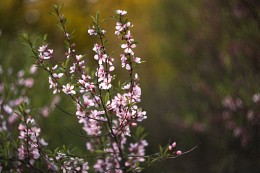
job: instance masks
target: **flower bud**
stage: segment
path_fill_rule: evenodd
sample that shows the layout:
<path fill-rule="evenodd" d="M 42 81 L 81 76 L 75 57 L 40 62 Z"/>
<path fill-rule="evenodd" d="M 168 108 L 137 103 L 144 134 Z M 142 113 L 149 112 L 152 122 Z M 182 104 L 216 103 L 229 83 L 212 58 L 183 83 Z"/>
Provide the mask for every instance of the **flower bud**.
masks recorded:
<path fill-rule="evenodd" d="M 170 152 L 173 148 L 170 144 L 168 148 Z"/>
<path fill-rule="evenodd" d="M 181 155 L 182 153 L 182 151 L 178 150 L 176 153 L 176 155 Z"/>
<path fill-rule="evenodd" d="M 175 143 L 177 142 L 175 142 L 171 144 L 172 148 L 175 148 L 177 144 Z"/>
<path fill-rule="evenodd" d="M 135 127 L 137 126 L 137 123 L 133 123 L 135 122 L 131 123 L 132 126 Z"/>

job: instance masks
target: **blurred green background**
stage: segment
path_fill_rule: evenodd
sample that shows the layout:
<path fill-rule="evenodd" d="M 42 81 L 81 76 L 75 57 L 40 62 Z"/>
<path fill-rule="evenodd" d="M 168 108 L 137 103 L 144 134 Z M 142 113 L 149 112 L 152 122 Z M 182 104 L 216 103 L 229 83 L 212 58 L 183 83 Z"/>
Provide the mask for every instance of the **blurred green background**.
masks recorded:
<path fill-rule="evenodd" d="M 94 15 L 96 11 L 101 11 L 101 16 L 109 20 L 104 24 L 108 31 L 109 42 L 113 45 L 117 45 L 114 33 L 114 21 L 109 19 L 116 9 L 123 9 L 128 11 L 128 17 L 135 26 L 132 30 L 134 37 L 139 43 L 135 53 L 146 61 L 139 70 L 143 90 L 142 103 L 143 108 L 148 112 L 148 118 L 143 124 L 149 134 L 148 138 L 149 144 L 148 153 L 156 152 L 159 144 L 166 145 L 170 139 L 177 142 L 179 149 L 184 151 L 198 145 L 196 150 L 177 159 L 159 163 L 144 172 L 169 173 L 260 173 L 260 100 L 252 100 L 260 91 L 260 0 L 193 0 L 187 1 L 181 0 L 64 0 L 64 14 L 70 21 L 68 28 L 76 31 L 74 40 L 79 53 L 86 54 L 90 59 L 94 40 L 88 36 L 87 30 L 91 23 L 90 15 Z M 29 33 L 32 37 L 48 33 L 48 40 L 53 48 L 62 50 L 62 34 L 57 30 L 55 17 L 49 14 L 52 9 L 52 4 L 61 1 L 49 0 L 0 0 L 0 63 L 4 68 L 13 67 L 14 71 L 30 67 L 33 61 L 22 44 L 18 34 L 25 32 Z M 59 110 L 55 110 L 49 118 L 39 120 L 44 132 L 53 134 L 47 138 L 52 149 L 62 144 L 79 146 L 79 150 L 84 151 L 85 140 L 68 132 L 67 127 L 79 132 L 75 118 L 65 115 Z M 33 107 L 41 107 L 51 100 L 51 93 L 48 89 L 47 74 L 40 72 L 37 76 L 36 86 L 31 92 Z M 65 100 L 59 105 L 66 105 L 66 100 Z M 114 50 L 113 46 L 108 49 Z M 74 112 L 67 107 L 68 111 Z"/>

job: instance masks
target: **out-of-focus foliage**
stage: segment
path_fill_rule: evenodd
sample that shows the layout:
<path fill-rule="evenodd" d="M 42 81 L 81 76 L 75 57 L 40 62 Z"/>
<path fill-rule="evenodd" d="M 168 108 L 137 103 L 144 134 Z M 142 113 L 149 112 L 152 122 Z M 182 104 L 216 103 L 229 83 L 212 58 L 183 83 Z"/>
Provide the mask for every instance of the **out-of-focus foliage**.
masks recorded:
<path fill-rule="evenodd" d="M 112 16 L 115 9 L 124 9 L 128 11 L 130 19 L 135 26 L 134 36 L 139 42 L 137 53 L 146 61 L 144 69 L 140 69 L 143 89 L 143 107 L 148 111 L 148 118 L 144 124 L 149 134 L 150 150 L 157 148 L 157 144 L 166 144 L 171 137 L 175 141 L 179 141 L 184 150 L 198 145 L 197 149 L 188 155 L 177 159 L 168 161 L 150 169 L 146 172 L 228 172 L 233 173 L 260 172 L 260 159 L 259 102 L 255 102 L 252 97 L 259 93 L 260 79 L 260 2 L 256 0 L 214 0 L 210 1 L 204 0 L 191 1 L 175 0 L 128 0 L 64 0 L 64 12 L 70 21 L 68 28 L 75 31 L 75 41 L 77 48 L 91 58 L 91 51 L 93 42 L 87 35 L 87 30 L 91 21 L 90 15 L 100 10 L 102 16 Z M 49 33 L 48 37 L 54 47 L 60 42 L 62 36 L 55 25 L 56 18 L 48 13 L 51 9 L 51 5 L 58 1 L 30 0 L 0 0 L 0 64 L 6 67 L 11 66 L 17 71 L 25 66 L 29 66 L 33 61 L 25 52 L 18 35 L 24 31 L 33 36 Z M 84 151 L 84 141 L 75 135 L 64 135 L 65 127 L 71 123 L 74 118 L 64 115 L 57 109 L 50 118 L 42 120 L 42 125 L 46 132 L 54 135 L 53 139 L 49 139 L 49 144 L 55 147 L 62 143 L 75 145 L 80 143 Z M 35 92 L 40 92 L 48 88 L 44 74 L 39 74 Z M 33 98 L 36 107 L 44 105 L 50 99 L 48 94 L 43 94 L 43 99 Z M 114 26 L 104 26 L 108 28 L 108 32 L 113 33 Z M 115 49 L 111 45 L 110 50 Z M 63 105 L 67 103 L 59 103 Z"/>

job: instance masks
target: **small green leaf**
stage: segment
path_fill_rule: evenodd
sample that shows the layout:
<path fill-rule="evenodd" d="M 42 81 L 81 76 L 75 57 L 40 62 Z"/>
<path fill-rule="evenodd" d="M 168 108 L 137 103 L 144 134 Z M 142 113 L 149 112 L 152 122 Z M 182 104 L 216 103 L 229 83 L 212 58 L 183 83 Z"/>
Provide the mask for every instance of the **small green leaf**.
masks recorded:
<path fill-rule="evenodd" d="M 43 38 L 43 41 L 46 42 L 47 42 L 47 36 L 49 35 L 45 34 Z"/>
<path fill-rule="evenodd" d="M 110 97 L 110 93 L 108 91 L 105 96 L 104 101 L 106 104 L 108 102 Z"/>
<path fill-rule="evenodd" d="M 100 12 L 98 11 L 97 10 L 96 15 L 95 22 L 98 24 Z"/>
<path fill-rule="evenodd" d="M 98 154 L 103 154 L 105 152 L 101 150 L 96 150 L 94 151 Z"/>
<path fill-rule="evenodd" d="M 163 149 L 161 145 L 159 145 L 159 149 L 160 153 L 162 153 Z"/>

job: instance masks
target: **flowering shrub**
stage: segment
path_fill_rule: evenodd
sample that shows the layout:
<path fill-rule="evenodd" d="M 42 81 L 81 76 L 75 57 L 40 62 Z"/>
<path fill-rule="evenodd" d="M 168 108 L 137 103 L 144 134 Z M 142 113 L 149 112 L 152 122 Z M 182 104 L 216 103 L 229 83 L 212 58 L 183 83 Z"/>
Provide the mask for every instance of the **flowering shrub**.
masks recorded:
<path fill-rule="evenodd" d="M 85 133 L 87 138 L 85 155 L 74 155 L 70 147 L 63 146 L 53 151 L 47 149 L 48 144 L 41 136 L 41 131 L 29 109 L 30 102 L 25 92 L 21 92 L 24 96 L 13 101 L 6 100 L 6 96 L 2 94 L 0 99 L 1 107 L 0 117 L 1 121 L 0 128 L 1 133 L 0 164 L 0 170 L 3 172 L 27 172 L 31 170 L 39 172 L 113 172 L 121 173 L 126 172 L 139 172 L 146 167 L 151 165 L 159 161 L 176 157 L 183 154 L 180 150 L 176 151 L 176 142 L 160 148 L 160 152 L 150 155 L 145 155 L 145 149 L 149 144 L 144 138 L 143 128 L 139 127 L 139 123 L 147 118 L 146 113 L 139 105 L 141 101 L 141 90 L 139 82 L 140 80 L 135 68 L 143 62 L 135 53 L 136 43 L 132 35 L 130 30 L 133 26 L 126 18 L 127 11 L 121 10 L 117 10 L 113 17 L 116 21 L 115 34 L 121 41 L 121 45 L 122 51 L 119 55 L 121 59 L 121 66 L 128 74 L 128 80 L 116 87 L 115 86 L 116 81 L 120 81 L 115 74 L 114 58 L 106 50 L 107 43 L 106 36 L 106 31 L 101 27 L 102 22 L 99 18 L 99 12 L 93 19 L 93 26 L 87 30 L 89 35 L 97 38 L 97 43 L 94 44 L 93 50 L 95 54 L 96 68 L 93 74 L 86 69 L 86 56 L 78 53 L 72 40 L 73 34 L 68 32 L 66 26 L 66 19 L 61 12 L 62 6 L 54 5 L 54 14 L 58 19 L 58 25 L 65 37 L 65 43 L 66 51 L 65 56 L 60 60 L 55 57 L 55 50 L 50 47 L 45 36 L 40 46 L 32 42 L 27 35 L 22 35 L 31 50 L 35 59 L 35 65 L 39 68 L 45 70 L 49 75 L 48 79 L 49 87 L 55 95 L 64 93 L 73 103 L 76 109 L 75 116 Z M 29 88 L 33 85 L 33 79 L 23 79 L 21 73 L 18 77 L 18 82 L 14 85 L 23 86 Z M 42 115 L 46 117 L 54 108 L 57 98 L 52 101 L 49 107 L 45 107 L 41 109 Z M 11 133 L 11 129 L 19 129 L 18 138 Z M 5 84 L 1 83 L 0 88 L 3 94 Z M 14 118 L 18 123 L 13 125 Z M 134 130 L 137 132 L 134 137 Z"/>

